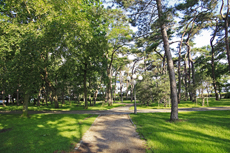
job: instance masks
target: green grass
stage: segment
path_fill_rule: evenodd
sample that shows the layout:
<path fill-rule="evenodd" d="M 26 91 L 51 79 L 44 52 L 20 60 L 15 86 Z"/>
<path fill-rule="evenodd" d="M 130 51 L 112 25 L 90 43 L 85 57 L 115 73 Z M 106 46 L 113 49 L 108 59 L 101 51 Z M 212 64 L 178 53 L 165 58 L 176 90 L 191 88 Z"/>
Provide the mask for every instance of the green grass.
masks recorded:
<path fill-rule="evenodd" d="M 75 147 L 76 143 L 78 143 L 83 135 L 89 128 L 97 116 L 91 116 L 87 114 L 64 114 L 66 115 L 58 114 L 41 114 L 31 115 L 31 117 L 27 119 L 18 117 L 20 115 L 6 115 L 0 114 L 0 152 L 5 153 L 23 152 L 44 153 L 51 153 L 55 151 L 69 151 Z M 2 133 L 2 129 L 11 129 L 9 130 Z"/>
<path fill-rule="evenodd" d="M 170 113 L 160 113 L 130 115 L 132 119 L 137 126 L 137 130 L 142 137 L 147 140 L 147 152 L 162 153 L 230 153 L 230 111 L 208 111 L 206 112 L 183 112 L 179 114 L 180 121 L 173 123 L 168 121 L 170 117 Z"/>
<path fill-rule="evenodd" d="M 215 98 L 209 98 L 208 101 L 209 105 L 207 105 L 207 102 L 205 98 L 205 106 L 202 106 L 202 99 L 200 98 L 197 99 L 197 104 L 191 101 L 181 101 L 178 105 L 179 108 L 186 108 L 203 107 L 220 107 L 229 106 L 230 108 L 230 99 L 221 99 L 220 101 L 216 101 Z M 164 104 L 159 104 L 159 108 L 158 105 L 158 103 L 153 103 L 148 106 L 144 105 L 139 105 L 138 104 L 137 109 L 159 109 L 170 108 L 168 104 L 167 103 L 167 107 L 164 107 Z M 133 110 L 133 107 L 131 107 L 130 110 Z"/>
<path fill-rule="evenodd" d="M 59 103 L 59 108 L 55 108 L 54 105 L 49 102 L 47 107 L 45 104 L 43 107 L 42 103 L 40 106 L 34 106 L 33 103 L 30 103 L 28 107 L 28 110 L 37 111 L 56 111 L 63 111 L 80 110 L 108 110 L 112 108 L 121 106 L 125 106 L 125 105 L 117 103 L 114 103 L 113 106 L 108 106 L 108 104 L 106 104 L 103 106 L 102 107 L 102 102 L 97 102 L 95 106 L 89 106 L 89 103 L 88 105 L 88 109 L 84 109 L 84 103 L 76 104 L 76 102 L 72 102 L 70 105 L 68 101 L 66 101 L 65 104 L 63 104 Z M 10 103 L 7 107 L 3 107 L 3 105 L 0 105 L 0 110 L 22 110 L 23 106 L 22 104 L 19 106 L 11 104 Z"/>
<path fill-rule="evenodd" d="M 123 103 L 130 103 L 134 103 L 134 100 L 131 102 L 131 100 L 123 100 Z M 139 100 L 136 100 L 136 103 L 139 103 Z M 121 103 L 121 101 L 117 101 L 115 102 Z"/>

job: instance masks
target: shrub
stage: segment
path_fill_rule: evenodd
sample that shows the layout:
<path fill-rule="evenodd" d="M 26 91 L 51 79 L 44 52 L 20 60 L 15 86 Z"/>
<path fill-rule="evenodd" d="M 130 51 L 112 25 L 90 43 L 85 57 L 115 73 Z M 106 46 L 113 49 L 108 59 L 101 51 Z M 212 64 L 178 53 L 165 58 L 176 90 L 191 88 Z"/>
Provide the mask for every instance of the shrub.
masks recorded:
<path fill-rule="evenodd" d="M 230 98 L 230 92 L 229 92 L 225 94 L 225 98 Z"/>

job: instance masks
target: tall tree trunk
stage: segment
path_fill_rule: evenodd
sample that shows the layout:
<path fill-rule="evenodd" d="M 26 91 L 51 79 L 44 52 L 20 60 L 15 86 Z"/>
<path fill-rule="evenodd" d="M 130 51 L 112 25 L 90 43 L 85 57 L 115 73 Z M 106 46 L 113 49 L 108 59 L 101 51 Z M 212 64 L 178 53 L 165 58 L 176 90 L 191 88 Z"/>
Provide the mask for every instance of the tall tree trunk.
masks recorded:
<path fill-rule="evenodd" d="M 185 87 L 185 101 L 189 100 L 188 99 L 188 92 L 187 79 L 187 58 L 185 54 L 184 67 L 184 73 Z"/>
<path fill-rule="evenodd" d="M 39 91 L 37 99 L 37 106 L 40 106 L 40 102 L 41 92 L 42 88 L 40 88 Z"/>
<path fill-rule="evenodd" d="M 87 96 L 87 84 L 86 86 L 87 78 L 87 65 L 85 62 L 84 76 L 84 93 L 85 103 L 85 107 L 83 108 L 88 109 L 88 105 Z"/>
<path fill-rule="evenodd" d="M 91 95 L 91 93 L 89 93 L 89 96 L 90 106 L 92 106 Z"/>
<path fill-rule="evenodd" d="M 127 86 L 126 93 L 126 100 L 128 100 L 128 90 L 129 84 L 129 80 L 127 80 L 126 83 L 126 88 Z M 129 76 L 129 73 L 126 75 Z"/>
<path fill-rule="evenodd" d="M 49 92 L 49 99 L 51 103 L 52 106 L 53 103 L 53 99 L 52 92 Z"/>
<path fill-rule="evenodd" d="M 94 101 L 94 106 L 96 104 L 97 94 L 98 94 L 98 90 L 96 90 L 94 94 L 94 99 L 93 97 Z"/>
<path fill-rule="evenodd" d="M 225 41 L 227 53 L 227 58 L 229 66 L 229 74 L 230 72 L 230 51 L 229 47 L 228 32 L 229 32 L 228 29 L 229 25 L 228 21 L 229 23 L 229 18 L 228 16 L 230 7 L 229 2 L 229 0 L 227 0 L 227 12 L 225 18 L 222 12 L 224 4 L 224 0 L 222 0 L 222 5 L 220 11 L 222 17 L 225 21 Z"/>
<path fill-rule="evenodd" d="M 106 92 L 106 96 L 105 100 L 107 100 L 109 107 L 111 104 L 111 90 L 110 92 L 111 86 L 111 75 L 110 70 L 108 67 L 107 72 L 108 80 Z"/>
<path fill-rule="evenodd" d="M 132 83 L 133 82 L 133 78 L 131 76 L 131 103 L 133 100 L 133 91 L 134 87 Z"/>
<path fill-rule="evenodd" d="M 211 66 L 212 64 L 212 73 L 213 87 L 214 87 L 216 100 L 220 100 L 219 99 L 217 91 L 216 83 L 215 72 L 214 57 L 214 51 L 215 53 L 213 42 L 216 36 L 218 27 L 218 22 L 216 19 L 216 26 L 213 36 L 210 40 L 211 49 L 212 53 Z"/>
<path fill-rule="evenodd" d="M 61 91 L 62 97 L 62 104 L 65 104 L 64 91 L 64 85 L 62 88 L 62 93 Z"/>
<path fill-rule="evenodd" d="M 19 106 L 19 89 L 17 89 L 17 106 Z"/>
<path fill-rule="evenodd" d="M 3 103 L 3 107 L 7 107 L 6 106 L 4 102 L 5 98 L 5 91 L 2 91 L 2 94 L 3 98 L 2 96 L 3 101 L 2 105 Z"/>
<path fill-rule="evenodd" d="M 123 104 L 123 92 L 122 94 L 123 83 L 121 71 L 120 72 L 120 91 L 121 101 Z"/>
<path fill-rule="evenodd" d="M 191 61 L 192 69 L 192 78 L 193 82 L 192 91 L 193 98 L 192 96 L 192 101 L 195 102 L 196 96 L 196 88 L 195 75 L 195 67 L 193 61 Z"/>
<path fill-rule="evenodd" d="M 22 117 L 28 117 L 28 106 L 29 98 L 29 94 L 25 94 L 24 96 L 23 107 L 23 112 Z"/>
<path fill-rule="evenodd" d="M 181 59 L 181 51 L 182 41 L 180 44 L 179 52 L 178 65 L 178 104 L 180 104 L 181 94 L 181 74 L 180 70 L 181 64 L 180 65 Z"/>
<path fill-rule="evenodd" d="M 166 57 L 166 53 L 165 53 L 163 58 L 163 62 L 161 63 L 163 63 L 162 74 L 166 74 L 166 66 L 165 61 Z"/>
<path fill-rule="evenodd" d="M 109 106 L 112 106 L 113 104 L 113 97 L 112 84 L 112 66 L 111 64 L 110 71 L 110 80 L 109 78 L 110 83 L 109 86 L 110 90 L 110 94 L 109 99 L 110 97 L 109 102 Z"/>
<path fill-rule="evenodd" d="M 46 88 L 45 92 L 46 90 L 45 95 L 46 104 L 48 107 L 48 102 L 49 90 L 47 85 L 46 84 Z"/>
<path fill-rule="evenodd" d="M 116 100 L 116 85 L 117 79 L 118 69 L 115 74 L 115 81 L 114 94 L 114 101 L 113 102 L 117 101 Z"/>
<path fill-rule="evenodd" d="M 158 15 L 161 27 L 161 32 L 164 44 L 164 47 L 167 59 L 168 66 L 169 72 L 170 83 L 171 95 L 171 113 L 170 120 L 173 121 L 178 120 L 178 105 L 177 92 L 176 81 L 174 69 L 172 57 L 169 46 L 168 38 L 166 28 L 164 22 L 164 16 L 162 11 L 161 0 L 156 0 L 157 4 Z"/>
<path fill-rule="evenodd" d="M 189 93 L 190 101 L 192 101 L 192 93 L 191 90 L 192 92 L 191 88 L 192 90 L 191 83 L 191 76 L 190 78 L 191 70 L 191 60 L 190 59 L 191 55 L 190 50 L 191 52 L 191 48 L 188 41 L 187 45 L 188 43 L 188 67 L 189 65 L 188 69 L 189 67 L 188 72 L 188 85 Z"/>
<path fill-rule="evenodd" d="M 52 100 L 54 100 L 55 108 L 59 108 L 58 97 L 56 92 L 56 88 L 52 85 L 48 78 L 48 72 L 46 66 L 44 70 L 45 72 L 45 77 L 43 79 L 49 87 L 50 88 L 52 92 L 53 98 L 51 101 L 51 105 L 52 104 Z M 57 85 L 57 78 L 55 81 Z"/>

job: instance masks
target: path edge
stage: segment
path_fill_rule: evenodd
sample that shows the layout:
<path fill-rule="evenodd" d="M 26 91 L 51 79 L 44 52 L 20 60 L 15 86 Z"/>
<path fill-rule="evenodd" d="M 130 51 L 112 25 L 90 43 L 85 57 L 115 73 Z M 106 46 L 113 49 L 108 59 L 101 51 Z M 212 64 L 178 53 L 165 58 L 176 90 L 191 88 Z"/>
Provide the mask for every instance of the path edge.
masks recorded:
<path fill-rule="evenodd" d="M 135 128 L 135 131 L 137 129 L 136 125 L 135 125 L 130 116 L 130 114 L 128 114 L 129 119 L 132 124 Z"/>
<path fill-rule="evenodd" d="M 84 134 L 81 139 L 79 143 L 77 143 L 76 148 L 75 146 L 74 150 L 78 150 L 80 146 L 81 146 L 83 142 L 82 138 L 86 135 L 87 132 L 91 130 L 92 126 L 94 126 L 94 125 L 96 121 L 101 115 L 102 114 L 99 114 L 90 127 Z"/>

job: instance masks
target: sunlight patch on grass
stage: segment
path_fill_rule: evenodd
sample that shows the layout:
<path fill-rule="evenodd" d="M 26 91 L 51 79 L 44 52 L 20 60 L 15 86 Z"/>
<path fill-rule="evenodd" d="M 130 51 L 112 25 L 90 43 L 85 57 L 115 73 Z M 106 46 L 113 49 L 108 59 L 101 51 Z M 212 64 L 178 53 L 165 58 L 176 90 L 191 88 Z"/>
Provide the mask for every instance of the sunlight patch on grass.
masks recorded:
<path fill-rule="evenodd" d="M 0 152 L 9 153 L 14 152 L 18 152 L 20 149 L 20 152 L 36 152 L 40 153 L 49 152 L 53 152 L 56 150 L 63 151 L 67 151 L 67 152 L 75 147 L 76 143 L 78 143 L 83 135 L 89 128 L 97 116 L 98 115 L 78 114 L 41 114 L 31 115 L 30 118 L 20 118 L 19 115 L 6 115 L 0 114 L 0 124 L 1 129 L 7 129 L 11 128 L 11 130 L 4 132 L 0 133 Z"/>
<path fill-rule="evenodd" d="M 191 101 L 185 101 L 181 100 L 180 104 L 178 104 L 178 108 L 188 108 L 205 107 L 230 107 L 230 99 L 221 99 L 220 101 L 216 101 L 215 98 L 209 98 L 208 101 L 208 106 L 207 103 L 207 99 L 205 99 L 205 104 L 206 105 L 202 106 L 202 99 L 200 98 L 197 99 L 197 104 Z M 137 105 L 137 109 L 164 109 L 169 108 L 167 109 L 171 108 L 167 103 L 167 107 L 164 107 L 164 104 L 162 103 L 161 102 L 158 107 L 158 104 L 159 103 L 153 103 L 148 106 L 144 105 Z M 130 107 L 130 110 L 133 110 L 134 108 L 135 107 Z"/>
<path fill-rule="evenodd" d="M 143 114 L 131 115 L 132 119 L 137 126 L 137 130 L 140 135 L 144 137 L 147 141 L 147 152 L 161 153 L 178 152 L 191 152 L 214 153 L 219 152 L 224 153 L 228 153 L 230 149 L 230 111 L 208 111 L 206 112 L 183 112 L 179 114 L 180 121 L 172 123 L 168 121 L 170 117 L 170 113 L 161 113 Z"/>

